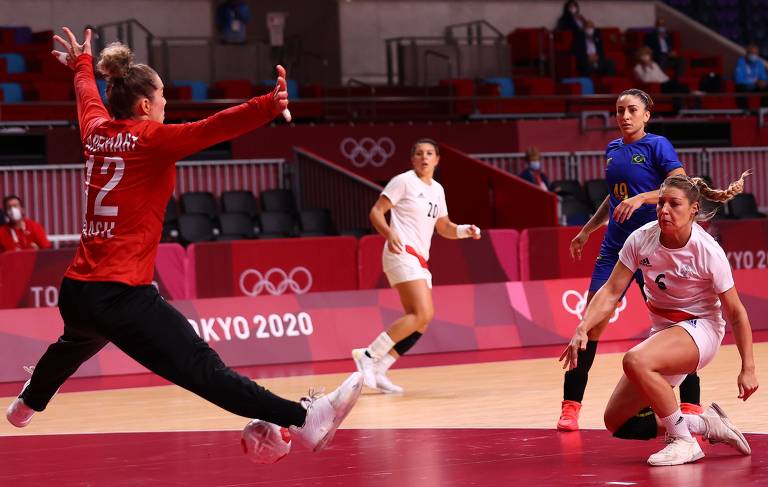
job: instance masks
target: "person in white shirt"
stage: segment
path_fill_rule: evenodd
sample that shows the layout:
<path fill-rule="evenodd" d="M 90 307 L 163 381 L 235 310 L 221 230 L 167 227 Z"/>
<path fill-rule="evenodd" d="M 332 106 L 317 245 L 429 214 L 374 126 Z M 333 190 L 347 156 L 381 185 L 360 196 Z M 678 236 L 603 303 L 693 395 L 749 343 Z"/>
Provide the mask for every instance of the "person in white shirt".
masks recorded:
<path fill-rule="evenodd" d="M 413 169 L 396 176 L 389 182 L 370 212 L 370 219 L 374 227 L 386 240 L 382 257 L 383 269 L 390 284 L 398 293 L 405 312 L 404 316 L 392 323 L 388 329 L 377 336 L 367 348 L 353 349 L 352 355 L 358 369 L 363 375 L 365 386 L 387 393 L 403 393 L 403 388 L 392 383 L 386 376 L 387 371 L 397 358 L 407 352 L 425 332 L 434 314 L 431 290 L 432 286 L 432 277 L 427 265 L 432 236 L 435 230 L 441 237 L 452 239 L 467 238 L 480 239 L 481 235 L 480 229 L 474 225 L 457 225 L 449 219 L 443 186 L 432 178 L 439 161 L 439 149 L 437 143 L 430 139 L 419 139 L 413 146 L 411 152 L 411 162 Z M 384 216 L 390 212 L 389 225 Z"/>
<path fill-rule="evenodd" d="M 644 46 L 637 51 L 637 63 L 634 68 L 634 74 L 637 80 L 646 83 L 658 83 L 662 84 L 667 82 L 671 79 L 667 75 L 653 59 L 651 48 Z"/>
<path fill-rule="evenodd" d="M 665 448 L 649 457 L 649 465 L 677 465 L 695 461 L 705 456 L 692 434 L 700 434 L 713 443 L 723 442 L 745 455 L 751 454 L 750 445 L 717 404 L 713 403 L 702 415 L 681 414 L 673 389 L 690 373 L 706 366 L 714 357 L 724 336 L 725 318 L 730 322 L 743 365 L 737 379 L 740 399 L 747 400 L 758 388 L 753 355 L 751 329 L 748 316 L 735 288 L 730 266 L 723 250 L 694 220 L 713 216 L 699 214 L 701 197 L 724 203 L 743 191 L 745 173 L 725 190 L 713 190 L 702 179 L 679 175 L 668 177 L 661 186 L 657 209 L 658 221 L 651 222 L 634 231 L 625 242 L 610 278 L 595 295 L 568 346 L 560 358 L 569 369 L 576 366 L 578 351 L 585 349 L 588 331 L 614 311 L 615 303 L 639 268 L 643 273 L 652 326 L 649 338 L 627 352 L 623 359 L 624 374 L 611 396 L 604 415 L 605 427 L 619 439 L 650 439 L 656 437 L 658 428 L 666 432 L 670 441 Z"/>

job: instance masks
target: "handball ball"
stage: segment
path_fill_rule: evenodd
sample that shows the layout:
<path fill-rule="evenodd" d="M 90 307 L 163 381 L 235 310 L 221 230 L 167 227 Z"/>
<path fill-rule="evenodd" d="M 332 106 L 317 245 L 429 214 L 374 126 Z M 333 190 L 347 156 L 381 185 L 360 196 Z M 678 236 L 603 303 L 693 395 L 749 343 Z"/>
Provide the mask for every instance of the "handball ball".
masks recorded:
<path fill-rule="evenodd" d="M 291 438 L 290 433 L 287 429 L 268 422 L 256 419 L 248 423 L 242 432 L 241 443 L 244 453 L 248 456 L 251 461 L 261 464 L 271 464 L 277 462 L 288 454 L 291 448 Z"/>

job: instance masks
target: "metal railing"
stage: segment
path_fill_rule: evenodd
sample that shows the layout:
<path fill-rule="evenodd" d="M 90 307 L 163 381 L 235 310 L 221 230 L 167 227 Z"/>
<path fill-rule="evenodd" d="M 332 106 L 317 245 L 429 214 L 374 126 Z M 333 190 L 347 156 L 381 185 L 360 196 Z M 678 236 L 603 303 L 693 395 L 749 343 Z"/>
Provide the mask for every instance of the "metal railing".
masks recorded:
<path fill-rule="evenodd" d="M 0 167 L 0 194 L 18 196 L 22 199 L 27 215 L 41 224 L 54 243 L 77 240 L 81 231 L 84 209 L 84 194 L 83 164 L 65 165 L 9 166 Z M 178 163 L 175 193 L 177 197 L 184 192 L 195 191 L 210 191 L 216 196 L 227 190 L 250 190 L 256 195 L 265 190 L 285 187 L 284 169 L 285 159 L 254 159 L 248 160 L 205 161 L 186 161 Z"/>
<path fill-rule="evenodd" d="M 326 208 L 330 210 L 339 231 L 366 230 L 370 228 L 369 211 L 384 188 L 356 174 L 303 148 L 294 148 L 296 164 L 291 185 L 292 189 L 299 199 L 299 207 L 304 209 L 315 208 Z"/>

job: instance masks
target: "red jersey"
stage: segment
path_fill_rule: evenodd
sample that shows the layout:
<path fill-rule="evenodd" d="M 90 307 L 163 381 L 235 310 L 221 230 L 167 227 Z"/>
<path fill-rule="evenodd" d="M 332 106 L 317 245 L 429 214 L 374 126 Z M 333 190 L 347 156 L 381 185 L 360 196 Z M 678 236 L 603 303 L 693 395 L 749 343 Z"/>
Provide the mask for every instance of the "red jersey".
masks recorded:
<path fill-rule="evenodd" d="M 39 248 L 40 249 L 50 248 L 51 245 L 42 226 L 35 221 L 28 218 L 24 218 L 21 225 L 17 226 L 13 226 L 9 223 L 0 226 L 0 251 L 7 251 Z"/>
<path fill-rule="evenodd" d="M 271 94 L 251 99 L 245 103 L 219 112 L 203 120 L 184 124 L 166 125 L 148 120 L 112 120 L 102 102 L 95 81 L 92 56 L 83 54 L 78 57 L 75 70 L 75 85 L 81 137 L 85 159 L 85 194 L 86 208 L 80 243 L 73 261 L 64 275 L 69 278 L 87 281 L 114 281 L 134 285 L 150 284 L 152 280 L 157 250 L 161 236 L 164 212 L 175 185 L 175 163 L 180 159 L 207 147 L 241 135 L 267 123 L 281 112 L 273 103 Z"/>

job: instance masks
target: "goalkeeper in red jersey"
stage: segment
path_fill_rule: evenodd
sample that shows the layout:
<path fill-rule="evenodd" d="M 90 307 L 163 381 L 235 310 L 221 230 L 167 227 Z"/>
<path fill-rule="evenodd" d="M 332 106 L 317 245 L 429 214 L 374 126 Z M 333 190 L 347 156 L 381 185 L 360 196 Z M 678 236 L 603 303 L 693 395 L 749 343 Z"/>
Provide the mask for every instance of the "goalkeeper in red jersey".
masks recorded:
<path fill-rule="evenodd" d="M 295 440 L 314 450 L 322 449 L 357 400 L 363 379 L 355 373 L 331 394 L 290 401 L 277 396 L 226 366 L 217 354 L 195 332 L 185 317 L 160 296 L 151 283 L 166 205 L 175 187 L 175 162 L 206 147 L 240 136 L 271 121 L 289 106 L 284 69 L 280 65 L 274 91 L 192 123 L 164 125 L 163 81 L 150 66 L 134 63 L 131 49 L 119 43 L 110 44 L 100 54 L 96 68 L 107 78 L 108 113 L 96 87 L 90 43 L 92 31 L 86 30 L 83 44 L 78 43 L 71 31 L 65 27 L 66 38 L 53 36 L 66 52 L 53 51 L 53 55 L 73 70 L 81 138 L 84 149 L 85 215 L 79 246 L 61 284 L 59 307 L 64 323 L 63 335 L 46 350 L 19 396 L 7 410 L 7 419 L 17 427 L 27 426 L 34 412 L 44 410 L 60 386 L 86 361 L 111 342 L 149 370 L 235 414 L 267 421 L 290 429 Z"/>

